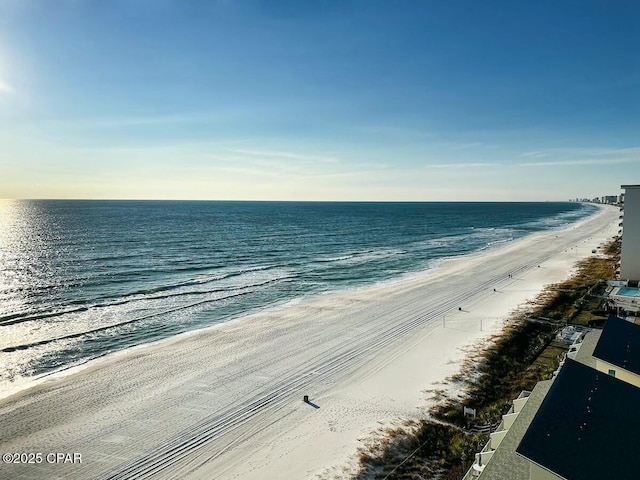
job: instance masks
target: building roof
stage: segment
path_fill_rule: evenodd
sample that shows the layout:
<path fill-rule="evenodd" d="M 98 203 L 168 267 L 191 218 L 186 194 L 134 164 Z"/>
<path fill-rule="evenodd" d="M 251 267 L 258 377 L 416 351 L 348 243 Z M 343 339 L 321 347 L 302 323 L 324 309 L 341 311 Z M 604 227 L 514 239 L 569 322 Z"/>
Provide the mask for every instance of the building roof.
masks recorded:
<path fill-rule="evenodd" d="M 559 373 L 516 451 L 527 459 L 565 479 L 600 480 L 604 478 L 640 478 L 640 463 L 637 456 L 637 436 L 640 429 L 640 416 L 637 412 L 640 401 L 640 389 L 568 358 Z"/>
<path fill-rule="evenodd" d="M 596 358 L 636 374 L 640 375 L 640 326 L 612 315 L 608 320 L 593 353 Z"/>
<path fill-rule="evenodd" d="M 621 188 L 629 189 L 630 188 L 640 188 L 640 185 L 621 185 Z"/>
<path fill-rule="evenodd" d="M 516 450 L 550 388 L 553 382 L 552 380 L 545 380 L 537 383 L 522 410 L 487 464 L 480 477 L 481 480 L 530 480 L 530 464 L 528 460 L 516 454 Z M 593 368 L 596 368 L 596 361 L 592 354 L 601 334 L 602 330 L 587 329 L 584 333 L 580 347 L 574 359 L 576 361 Z"/>
<path fill-rule="evenodd" d="M 520 413 L 489 461 L 487 463 L 480 477 L 481 480 L 530 480 L 530 463 L 525 459 L 515 454 L 516 449 L 549 389 L 552 383 L 551 379 L 537 383 Z"/>
<path fill-rule="evenodd" d="M 586 332 L 579 349 L 576 355 L 572 359 L 595 369 L 596 367 L 596 360 L 593 356 L 595 348 L 602 334 L 602 330 L 592 329 Z"/>

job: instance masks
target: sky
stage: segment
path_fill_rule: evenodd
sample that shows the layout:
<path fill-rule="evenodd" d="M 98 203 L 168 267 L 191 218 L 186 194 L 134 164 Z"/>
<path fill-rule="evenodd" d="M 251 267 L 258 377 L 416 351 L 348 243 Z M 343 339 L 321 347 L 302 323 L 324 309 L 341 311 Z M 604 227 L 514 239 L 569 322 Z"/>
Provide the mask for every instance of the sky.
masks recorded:
<path fill-rule="evenodd" d="M 234 1 L 126 0 L 0 0 L 0 198 L 89 198 L 144 199 L 422 201 L 548 201 L 621 193 L 620 184 L 640 184 L 640 3 L 634 0 L 439 1 L 377 0 Z"/>

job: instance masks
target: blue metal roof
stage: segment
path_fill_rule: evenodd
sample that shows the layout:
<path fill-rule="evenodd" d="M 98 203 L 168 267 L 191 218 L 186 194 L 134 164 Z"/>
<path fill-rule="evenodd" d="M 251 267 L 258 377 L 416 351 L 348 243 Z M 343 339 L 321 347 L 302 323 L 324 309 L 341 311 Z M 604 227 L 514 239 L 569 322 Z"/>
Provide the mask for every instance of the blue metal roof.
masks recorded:
<path fill-rule="evenodd" d="M 640 464 L 637 453 L 637 437 L 640 430 L 640 416 L 637 411 L 640 406 L 640 389 L 620 380 L 575 361 L 568 359 L 559 373 L 517 449 L 518 454 L 568 480 L 590 480 L 640 478 Z"/>
<path fill-rule="evenodd" d="M 634 373 L 640 375 L 640 326 L 620 318 L 614 316 L 610 316 L 605 326 L 598 343 L 595 348 L 593 355 L 596 358 L 602 360 L 626 370 Z"/>

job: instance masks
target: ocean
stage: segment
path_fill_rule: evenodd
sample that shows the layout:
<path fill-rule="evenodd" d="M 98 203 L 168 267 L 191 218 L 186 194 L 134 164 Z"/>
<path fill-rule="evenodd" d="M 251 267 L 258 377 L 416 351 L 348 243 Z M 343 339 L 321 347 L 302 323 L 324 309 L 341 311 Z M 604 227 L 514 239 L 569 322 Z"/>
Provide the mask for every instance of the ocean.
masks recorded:
<path fill-rule="evenodd" d="M 216 324 L 261 310 L 297 302 L 310 296 L 380 282 L 393 281 L 437 266 L 443 259 L 476 253 L 536 232 L 560 228 L 594 213 L 597 206 L 575 203 L 368 203 L 129 201 L 6 200 L 0 202 L 0 396 L 34 379 L 130 347 Z"/>

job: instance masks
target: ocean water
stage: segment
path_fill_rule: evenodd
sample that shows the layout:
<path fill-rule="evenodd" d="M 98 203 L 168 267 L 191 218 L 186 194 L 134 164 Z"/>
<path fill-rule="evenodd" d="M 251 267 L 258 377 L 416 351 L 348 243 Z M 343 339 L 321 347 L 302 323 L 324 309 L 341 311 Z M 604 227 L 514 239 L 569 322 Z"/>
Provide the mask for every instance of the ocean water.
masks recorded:
<path fill-rule="evenodd" d="M 0 203 L 0 394 L 36 377 L 73 366 L 121 349 L 211 325 L 306 296 L 389 280 L 434 267 L 441 259 L 474 253 L 537 232 L 561 227 L 592 214 L 596 206 L 573 203 L 343 203 L 81 201 L 5 201 Z"/>

